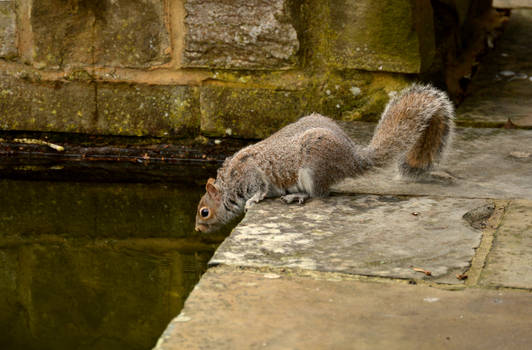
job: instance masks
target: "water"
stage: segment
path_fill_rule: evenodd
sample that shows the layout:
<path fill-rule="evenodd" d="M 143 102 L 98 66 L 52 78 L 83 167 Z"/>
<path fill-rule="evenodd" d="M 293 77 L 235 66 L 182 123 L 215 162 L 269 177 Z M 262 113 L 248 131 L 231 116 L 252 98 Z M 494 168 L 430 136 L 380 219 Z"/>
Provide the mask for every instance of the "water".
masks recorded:
<path fill-rule="evenodd" d="M 179 313 L 186 297 L 206 268 L 206 263 L 225 234 L 202 236 L 193 232 L 196 205 L 203 188 L 193 184 L 181 184 L 91 183 L 0 180 L 0 350 L 43 349 L 151 349 L 169 321 Z"/>

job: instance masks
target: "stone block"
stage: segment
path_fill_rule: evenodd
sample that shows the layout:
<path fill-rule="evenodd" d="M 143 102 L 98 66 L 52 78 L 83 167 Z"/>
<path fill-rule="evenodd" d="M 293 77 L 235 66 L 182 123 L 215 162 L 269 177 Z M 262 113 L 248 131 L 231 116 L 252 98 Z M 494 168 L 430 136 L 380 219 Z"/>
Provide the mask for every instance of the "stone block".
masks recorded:
<path fill-rule="evenodd" d="M 209 86 L 200 88 L 201 122 L 201 132 L 210 136 L 217 136 L 230 135 L 247 138 L 265 138 L 285 125 L 308 113 L 308 99 L 303 91 L 285 91 L 262 89 L 255 89 Z"/>
<path fill-rule="evenodd" d="M 0 3 L 0 58 L 12 58 L 17 55 L 16 34 L 16 24 L 15 1 L 9 1 L 1 0 Z"/>
<path fill-rule="evenodd" d="M 322 275 L 315 279 L 297 271 L 278 274 L 218 267 L 207 271 L 189 297 L 181 314 L 171 321 L 154 350 L 255 349 L 441 349 L 528 349 L 532 341 L 530 307 L 530 293 L 512 290 L 487 290 L 472 288 L 461 291 L 447 290 L 424 285 L 410 285 L 394 281 L 368 282 L 342 279 L 341 275 Z"/>
<path fill-rule="evenodd" d="M 473 209 L 489 204 L 487 200 L 444 198 L 412 198 L 364 195 L 360 196 L 333 196 L 321 199 L 313 199 L 302 206 L 294 205 L 288 206 L 277 199 L 264 201 L 248 210 L 244 218 L 217 250 L 209 263 L 216 265 L 222 264 L 237 267 L 295 268 L 304 270 L 400 278 L 423 278 L 449 283 L 463 283 L 454 276 L 467 270 L 474 253 L 480 242 L 481 232 L 462 219 L 463 215 Z M 431 276 L 414 271 L 413 266 L 431 271 Z"/>
<path fill-rule="evenodd" d="M 169 35 L 165 26 L 164 13 L 164 2 L 160 0 L 134 1 L 120 0 L 81 0 L 75 1 L 45 0 L 43 1 L 34 1 L 31 10 L 31 24 L 33 32 L 35 51 L 34 64 L 39 67 L 56 68 L 60 67 L 92 64 L 109 66 L 130 67 L 146 67 L 163 63 L 169 59 Z"/>
<path fill-rule="evenodd" d="M 489 286 L 532 289 L 532 217 L 530 214 L 532 211 L 532 201 L 516 201 L 511 203 L 504 216 L 500 227 L 497 229 L 492 249 L 488 256 L 485 268 L 481 275 L 481 284 Z"/>
<path fill-rule="evenodd" d="M 93 132 L 96 113 L 95 94 L 95 88 L 91 84 L 76 82 L 47 82 L 31 81 L 24 78 L 19 78 L 4 74 L 0 74 L 0 128 L 10 130 L 54 131 L 63 132 Z"/>
<path fill-rule="evenodd" d="M 493 6 L 497 8 L 512 8 L 510 9 L 519 8 L 532 8 L 532 1 L 530 0 L 494 0 L 493 2 Z"/>
<path fill-rule="evenodd" d="M 530 59 L 532 52 L 532 9 L 514 9 L 511 14 L 511 18 L 502 36 L 493 51 L 483 59 L 482 69 L 476 74 L 469 88 L 471 92 L 457 110 L 457 122 L 463 125 L 483 127 L 487 126 L 494 127 L 502 127 L 510 120 L 515 125 L 525 128 L 532 128 L 532 83 Z"/>
<path fill-rule="evenodd" d="M 186 14 L 185 23 L 186 27 L 185 48 L 183 55 L 184 65 L 188 67 L 207 67 L 249 69 L 280 68 L 288 68 L 294 66 L 297 60 L 296 54 L 299 48 L 299 41 L 289 14 L 287 0 L 276 0 L 272 1 L 252 0 L 221 1 L 215 0 L 186 0 L 185 5 Z"/>
<path fill-rule="evenodd" d="M 19 78 L 4 74 L 0 78 L 0 128 L 6 130 L 20 130 L 95 133 L 120 135 L 153 136 L 190 136 L 198 133 L 200 116 L 198 94 L 194 88 L 179 86 L 158 86 L 115 84 L 101 84 L 97 86 L 90 82 L 39 82 L 34 76 L 30 79 Z"/>
<path fill-rule="evenodd" d="M 356 178 L 349 178 L 334 186 L 332 190 L 346 193 L 359 193 L 413 195 L 419 196 L 430 195 L 478 198 L 487 198 L 508 199 L 519 198 L 532 200 L 532 169 L 531 165 L 532 157 L 532 130 L 512 130 L 481 128 L 457 128 L 452 144 L 447 155 L 444 160 L 433 173 L 424 178 L 420 178 L 415 181 L 398 177 L 396 167 L 392 166 L 367 176 L 360 176 Z M 374 125 L 365 123 L 345 123 L 344 126 L 349 136 L 360 144 L 364 145 L 368 143 L 374 131 Z"/>
<path fill-rule="evenodd" d="M 129 135 L 172 136 L 195 135 L 199 130 L 199 99 L 194 88 L 183 86 L 159 86 L 116 84 L 99 84 L 97 93 L 98 105 L 98 119 L 97 132 L 107 134 Z"/>
<path fill-rule="evenodd" d="M 330 0 L 326 2 L 315 1 L 307 9 L 312 29 L 319 32 L 312 34 L 320 44 L 316 52 L 310 55 L 323 55 L 331 66 L 341 69 L 360 69 L 374 71 L 381 71 L 407 73 L 420 73 L 429 67 L 432 62 L 435 52 L 435 44 L 433 18 L 433 12 L 430 2 L 421 0 L 382 0 L 378 1 L 364 0 Z M 317 23 L 325 20 L 324 24 Z"/>

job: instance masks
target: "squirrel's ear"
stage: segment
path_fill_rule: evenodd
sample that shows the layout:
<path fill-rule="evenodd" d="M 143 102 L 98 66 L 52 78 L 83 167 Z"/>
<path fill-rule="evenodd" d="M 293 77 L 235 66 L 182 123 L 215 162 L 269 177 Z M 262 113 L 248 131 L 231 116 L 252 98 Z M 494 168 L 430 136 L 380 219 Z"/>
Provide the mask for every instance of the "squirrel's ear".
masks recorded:
<path fill-rule="evenodd" d="M 214 185 L 215 179 L 213 178 L 209 178 L 206 185 L 206 190 L 212 197 L 216 197 L 219 195 L 219 191 L 215 184 Z"/>

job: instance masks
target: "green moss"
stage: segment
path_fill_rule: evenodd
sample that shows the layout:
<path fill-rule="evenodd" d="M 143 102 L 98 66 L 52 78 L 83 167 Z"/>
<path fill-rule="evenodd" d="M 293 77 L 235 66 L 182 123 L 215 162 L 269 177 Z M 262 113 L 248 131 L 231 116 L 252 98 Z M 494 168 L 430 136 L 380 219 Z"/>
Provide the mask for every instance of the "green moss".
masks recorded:
<path fill-rule="evenodd" d="M 387 0 L 374 1 L 368 0 L 337 0 L 321 1 L 315 0 L 298 5 L 302 13 L 300 21 L 308 24 L 301 36 L 303 61 L 313 68 L 326 65 L 339 69 L 349 68 L 379 71 L 418 73 L 430 66 L 435 50 L 432 8 L 429 2 Z"/>
<path fill-rule="evenodd" d="M 87 70 L 79 68 L 74 70 L 70 72 L 66 75 L 65 79 L 71 81 L 81 81 L 90 82 L 94 81 L 94 78 Z"/>
<path fill-rule="evenodd" d="M 201 122 L 201 130 L 204 135 L 211 136 L 221 136 L 225 135 L 248 138 L 262 138 L 266 137 L 283 126 L 294 121 L 299 117 L 309 113 L 308 107 L 309 101 L 304 91 L 295 91 L 264 89 L 234 88 L 214 86 L 200 88 Z"/>
<path fill-rule="evenodd" d="M 276 84 L 275 79 L 271 79 L 261 88 L 258 79 L 254 79 L 254 87 L 245 87 L 230 85 L 200 87 L 201 123 L 201 134 L 214 137 L 231 136 L 247 138 L 265 138 L 278 129 L 302 116 L 315 112 L 337 119 L 350 120 L 377 120 L 392 92 L 400 90 L 409 84 L 409 79 L 403 76 L 384 73 L 373 73 L 350 70 L 311 75 L 304 78 L 300 89 L 280 89 L 270 88 L 268 84 Z M 282 85 L 280 80 L 276 85 Z"/>
<path fill-rule="evenodd" d="M 183 86 L 156 86 L 138 85 L 132 86 L 125 84 L 100 84 L 97 89 L 98 109 L 98 132 L 120 135 L 143 136 L 195 136 L 199 130 L 199 98 L 197 89 Z"/>

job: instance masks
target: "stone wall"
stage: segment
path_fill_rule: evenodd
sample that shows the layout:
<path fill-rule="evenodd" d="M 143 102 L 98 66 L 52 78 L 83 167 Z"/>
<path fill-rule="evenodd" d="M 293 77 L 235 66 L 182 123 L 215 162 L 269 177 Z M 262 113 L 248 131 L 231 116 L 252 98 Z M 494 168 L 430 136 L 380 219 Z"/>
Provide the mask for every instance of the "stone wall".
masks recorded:
<path fill-rule="evenodd" d="M 11 130 L 94 133 L 98 134 L 184 137 L 229 135 L 248 138 L 260 138 L 305 114 L 316 111 L 338 119 L 376 119 L 392 93 L 420 76 L 445 71 L 445 56 L 438 44 L 448 31 L 463 32 L 464 23 L 481 15 L 479 3 L 490 7 L 491 0 L 326 0 L 0 0 L 0 130 Z M 449 12 L 464 20 L 451 24 L 444 34 L 434 28 L 442 2 Z"/>

